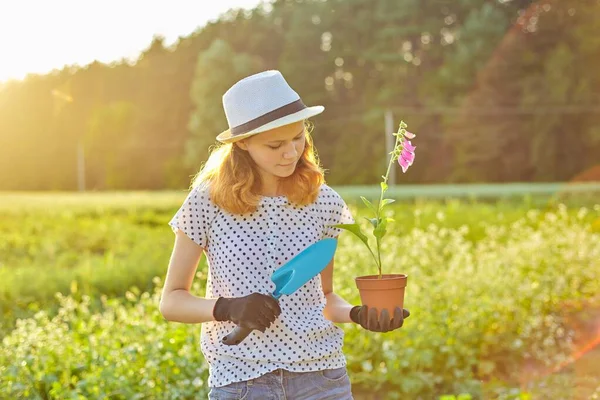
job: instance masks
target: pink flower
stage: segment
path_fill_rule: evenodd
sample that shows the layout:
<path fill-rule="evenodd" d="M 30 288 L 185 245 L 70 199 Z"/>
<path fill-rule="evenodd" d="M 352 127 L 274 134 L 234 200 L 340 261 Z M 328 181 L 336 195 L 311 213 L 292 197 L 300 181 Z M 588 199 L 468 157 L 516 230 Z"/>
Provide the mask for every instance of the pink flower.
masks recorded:
<path fill-rule="evenodd" d="M 409 167 L 413 164 L 415 156 L 414 152 L 416 148 L 410 141 L 406 141 L 403 145 L 400 156 L 398 158 L 399 165 L 401 166 L 403 173 L 405 173 Z M 411 133 L 412 137 L 416 136 Z"/>
<path fill-rule="evenodd" d="M 409 162 L 401 157 L 400 158 L 399 156 L 398 161 L 402 169 L 403 173 L 405 173 L 407 169 L 408 169 L 410 165 Z"/>
<path fill-rule="evenodd" d="M 415 155 L 413 152 L 410 152 L 405 149 L 401 151 L 401 158 L 402 158 L 409 162 L 409 165 L 412 165 Z"/>
<path fill-rule="evenodd" d="M 409 139 L 413 139 L 415 138 L 415 134 L 411 133 L 412 132 L 405 131 L 405 132 L 404 136 L 408 138 Z"/>

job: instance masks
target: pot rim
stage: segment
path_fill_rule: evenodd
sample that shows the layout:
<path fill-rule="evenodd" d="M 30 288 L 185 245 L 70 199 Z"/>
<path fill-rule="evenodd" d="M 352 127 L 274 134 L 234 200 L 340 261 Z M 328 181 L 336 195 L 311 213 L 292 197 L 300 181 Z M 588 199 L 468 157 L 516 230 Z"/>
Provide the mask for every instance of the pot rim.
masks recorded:
<path fill-rule="evenodd" d="M 408 274 L 382 274 L 382 280 L 404 280 L 408 278 Z M 359 276 L 354 279 L 358 280 L 369 280 L 378 279 L 379 275 L 375 274 L 376 275 L 369 275 Z"/>

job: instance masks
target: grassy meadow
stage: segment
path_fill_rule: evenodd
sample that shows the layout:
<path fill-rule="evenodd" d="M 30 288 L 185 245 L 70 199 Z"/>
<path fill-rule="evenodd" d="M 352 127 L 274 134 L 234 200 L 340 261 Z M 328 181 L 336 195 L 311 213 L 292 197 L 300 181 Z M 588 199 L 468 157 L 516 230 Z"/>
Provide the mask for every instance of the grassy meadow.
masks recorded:
<path fill-rule="evenodd" d="M 586 399 L 600 396 L 600 353 L 596 347 L 600 331 L 600 203 L 595 196 L 562 198 L 514 196 L 505 200 L 451 199 L 402 199 L 389 208 L 394 220 L 384 240 L 384 273 L 400 272 L 409 274 L 405 305 L 413 314 L 401 330 L 385 334 L 368 333 L 355 326 L 340 324 L 346 331 L 345 350 L 356 399 Z M 208 369 L 199 349 L 200 326 L 165 322 L 158 310 L 158 300 L 175 236 L 167 223 L 186 196 L 185 191 L 66 194 L 0 193 L 0 334 L 3 338 L 0 353 L 0 398 L 63 399 L 181 399 L 206 398 Z M 343 232 L 336 256 L 335 291 L 351 303 L 360 304 L 353 277 L 377 271 L 370 255 L 359 240 Z M 203 296 L 208 267 L 202 259 L 193 288 L 195 295 Z M 339 188 L 359 221 L 368 211 L 346 190 Z"/>

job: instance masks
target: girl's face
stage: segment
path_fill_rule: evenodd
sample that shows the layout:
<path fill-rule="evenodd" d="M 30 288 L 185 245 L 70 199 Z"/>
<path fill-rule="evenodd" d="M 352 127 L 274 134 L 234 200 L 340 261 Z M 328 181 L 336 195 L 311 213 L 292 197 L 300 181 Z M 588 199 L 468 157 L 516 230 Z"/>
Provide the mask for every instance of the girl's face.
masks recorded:
<path fill-rule="evenodd" d="M 261 133 L 235 143 L 242 149 L 246 150 L 259 168 L 265 182 L 273 182 L 280 178 L 284 178 L 292 175 L 295 170 L 297 163 L 302 155 L 305 147 L 305 130 L 303 121 L 290 124 L 267 131 Z"/>

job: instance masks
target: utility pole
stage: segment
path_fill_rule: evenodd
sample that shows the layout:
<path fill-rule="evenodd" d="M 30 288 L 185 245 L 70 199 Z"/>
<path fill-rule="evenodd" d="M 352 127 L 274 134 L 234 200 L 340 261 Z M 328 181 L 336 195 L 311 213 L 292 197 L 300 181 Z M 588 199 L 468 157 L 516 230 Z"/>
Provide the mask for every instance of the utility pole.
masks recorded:
<path fill-rule="evenodd" d="M 76 160 L 77 182 L 78 189 L 81 193 L 85 191 L 85 158 L 83 140 L 83 134 L 81 134 L 77 141 L 76 148 Z M 58 116 L 60 112 L 67 103 L 73 103 L 73 98 L 69 94 L 57 89 L 53 89 L 51 93 L 54 98 L 54 117 Z"/>
<path fill-rule="evenodd" d="M 385 132 L 386 154 L 386 166 L 389 164 L 391 155 L 390 153 L 394 150 L 395 140 L 395 136 L 393 136 L 394 130 L 393 114 L 391 109 L 386 109 L 385 114 Z M 394 164 L 390 170 L 388 178 L 388 186 L 390 187 L 396 183 L 396 172 L 397 168 Z"/>
<path fill-rule="evenodd" d="M 83 142 L 82 138 L 79 138 L 77 146 L 77 174 L 78 188 L 79 192 L 85 192 L 85 158 Z"/>

